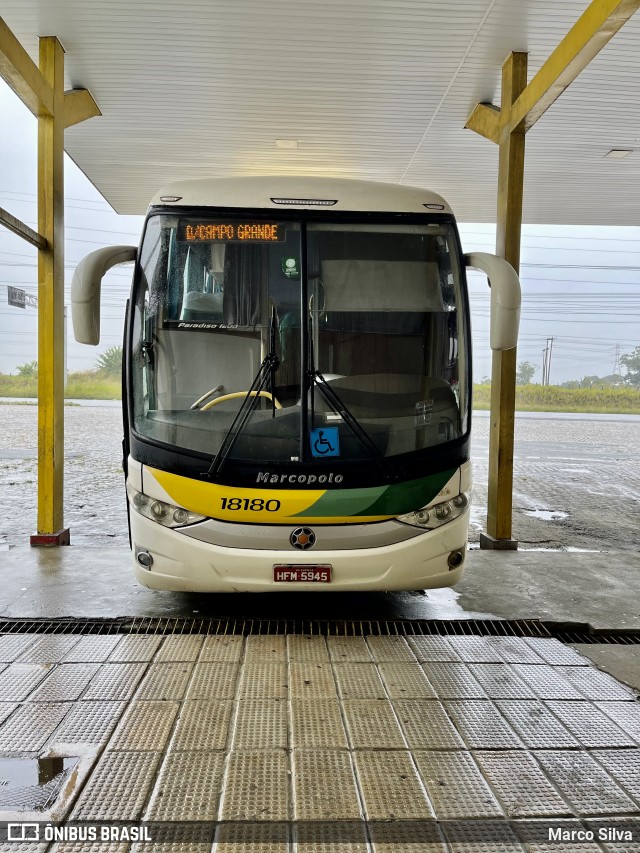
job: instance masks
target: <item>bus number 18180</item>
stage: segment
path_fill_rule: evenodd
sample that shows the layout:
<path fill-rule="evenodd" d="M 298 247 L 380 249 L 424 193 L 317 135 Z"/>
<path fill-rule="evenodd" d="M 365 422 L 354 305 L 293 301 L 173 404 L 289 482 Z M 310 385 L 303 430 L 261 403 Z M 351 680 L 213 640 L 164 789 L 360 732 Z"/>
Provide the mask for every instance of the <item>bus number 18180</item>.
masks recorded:
<path fill-rule="evenodd" d="M 258 511 L 277 512 L 280 508 L 281 504 L 279 500 L 271 499 L 266 501 L 260 498 L 221 497 L 221 509 L 234 511 L 239 510 L 260 512 Z"/>

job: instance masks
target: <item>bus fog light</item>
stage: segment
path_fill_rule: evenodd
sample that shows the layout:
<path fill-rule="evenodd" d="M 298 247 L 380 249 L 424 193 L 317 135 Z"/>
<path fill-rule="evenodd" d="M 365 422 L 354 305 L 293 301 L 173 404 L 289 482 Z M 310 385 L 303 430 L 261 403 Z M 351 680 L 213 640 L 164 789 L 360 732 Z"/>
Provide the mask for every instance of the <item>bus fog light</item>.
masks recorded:
<path fill-rule="evenodd" d="M 447 562 L 451 571 L 461 566 L 465 559 L 465 555 L 463 550 L 457 549 L 450 553 Z"/>
<path fill-rule="evenodd" d="M 153 563 L 153 559 L 151 555 L 148 551 L 144 550 L 139 550 L 136 555 L 137 562 L 144 568 L 150 570 Z"/>

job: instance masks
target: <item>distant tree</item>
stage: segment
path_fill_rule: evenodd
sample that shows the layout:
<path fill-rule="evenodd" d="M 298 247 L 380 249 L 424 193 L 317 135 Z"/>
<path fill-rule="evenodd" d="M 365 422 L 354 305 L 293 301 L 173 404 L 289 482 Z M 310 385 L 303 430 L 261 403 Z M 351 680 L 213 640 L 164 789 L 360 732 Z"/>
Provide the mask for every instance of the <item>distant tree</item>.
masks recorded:
<path fill-rule="evenodd" d="M 588 375 L 590 376 L 585 376 L 580 380 L 579 387 L 582 388 L 587 388 L 596 387 L 601 385 L 601 379 L 596 375 Z"/>
<path fill-rule="evenodd" d="M 114 345 L 106 350 L 97 357 L 96 366 L 97 371 L 106 376 L 117 378 L 121 376 L 122 362 L 122 346 Z"/>
<path fill-rule="evenodd" d="M 491 378 L 488 376 L 484 376 L 482 379 L 480 384 L 485 385 L 490 385 L 491 383 Z"/>
<path fill-rule="evenodd" d="M 636 387 L 640 387 L 640 347 L 636 347 L 634 351 L 631 353 L 621 356 L 620 363 L 626 368 L 626 374 L 624 378 L 624 383 Z"/>
<path fill-rule="evenodd" d="M 569 388 L 595 388 L 616 387 L 622 385 L 624 380 L 622 376 L 618 374 L 611 374 L 606 376 L 600 377 L 596 375 L 589 375 L 584 377 L 580 380 L 573 380 L 563 383 L 560 387 Z"/>
<path fill-rule="evenodd" d="M 516 385 L 526 385 L 530 383 L 537 368 L 528 361 L 523 361 L 518 364 L 516 374 Z"/>
<path fill-rule="evenodd" d="M 22 377 L 37 377 L 38 371 L 38 361 L 34 359 L 34 361 L 17 366 L 18 375 Z"/>
<path fill-rule="evenodd" d="M 608 387 L 613 387 L 617 386 L 622 385 L 624 381 L 622 376 L 618 374 L 610 374 L 600 378 L 600 383 Z"/>

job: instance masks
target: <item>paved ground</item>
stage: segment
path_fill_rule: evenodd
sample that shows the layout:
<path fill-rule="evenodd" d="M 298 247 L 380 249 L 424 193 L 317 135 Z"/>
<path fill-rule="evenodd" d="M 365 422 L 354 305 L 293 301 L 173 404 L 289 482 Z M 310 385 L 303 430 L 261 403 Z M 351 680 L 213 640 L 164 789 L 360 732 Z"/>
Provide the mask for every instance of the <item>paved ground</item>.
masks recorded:
<path fill-rule="evenodd" d="M 526 547 L 559 549 L 578 548 L 600 551 L 640 551 L 640 417 L 532 415 L 518 415 L 516 433 L 514 505 L 514 536 Z M 127 544 L 124 488 L 120 467 L 122 428 L 119 407 L 66 406 L 65 520 L 75 544 L 90 545 Z M 29 405 L 1 405 L 0 414 L 3 424 L 0 440 L 0 540 L 17 545 L 26 542 L 36 523 L 36 480 L 37 408 Z M 471 543 L 477 542 L 485 517 L 489 418 L 485 412 L 475 414 L 473 447 L 475 478 L 473 520 L 470 533 Z"/>
<path fill-rule="evenodd" d="M 65 406 L 65 524 L 71 527 L 73 540 L 75 544 L 97 545 L 124 544 L 128 543 L 124 484 L 121 467 L 122 418 L 119 406 L 93 407 Z M 0 463 L 0 539 L 12 544 L 24 544 L 36 527 L 37 485 L 37 407 L 32 405 L 1 405 Z"/>
<path fill-rule="evenodd" d="M 216 853 L 285 853 L 336 853 L 454 853 L 552 850 L 548 832 L 593 832 L 594 840 L 562 847 L 572 853 L 638 851 L 640 835 L 640 705 L 633 691 L 593 667 L 585 657 L 555 641 L 468 637 L 201 637 L 18 635 L 0 637 L 0 810 L 17 809 L 22 820 L 38 798 L 49 803 L 31 816 L 105 822 L 146 820 L 155 834 L 161 821 L 182 820 L 188 843 L 131 847 L 141 853 L 206 853 L 217 840 Z M 520 418 L 517 435 L 515 535 L 533 551 L 469 553 L 470 569 L 458 588 L 421 594 L 200 596 L 152 592 L 135 584 L 128 566 L 118 409 L 68 407 L 67 522 L 72 528 L 72 548 L 31 550 L 23 544 L 35 525 L 35 407 L 2 406 L 0 492 L 5 540 L 19 546 L 0 554 L 3 568 L 0 602 L 1 616 L 222 615 L 359 619 L 501 617 L 588 622 L 600 627 L 640 626 L 638 527 L 638 422 Z M 640 689 L 638 647 L 584 647 L 597 663 Z M 6 844 L 0 822 L 0 850 L 127 853 L 129 844 Z M 478 416 L 475 431 L 477 508 L 485 491 L 487 417 Z M 16 761 L 33 765 L 41 782 L 37 790 L 15 787 Z M 63 793 L 53 791 L 52 768 L 58 768 Z"/>
<path fill-rule="evenodd" d="M 150 590 L 138 584 L 132 575 L 130 550 L 125 546 L 106 548 L 73 546 L 56 549 L 20 547 L 1 555 L 4 569 L 0 591 L 0 617 L 11 618 L 112 617 L 137 616 L 188 617 L 192 615 L 235 618 L 360 619 L 364 620 L 498 618 L 587 623 L 599 629 L 640 629 L 640 598 L 637 593 L 640 570 L 640 554 L 551 553 L 475 551 L 469 552 L 467 571 L 456 588 L 402 593 L 297 592 L 224 594 L 176 593 Z"/>
<path fill-rule="evenodd" d="M 636 850 L 640 820 L 640 706 L 633 693 L 593 668 L 573 650 L 554 640 L 474 637 L 302 636 L 12 636 L 0 637 L 0 756 L 14 756 L 13 770 L 5 765 L 6 781 L 14 781 L 16 758 L 60 769 L 77 758 L 58 797 L 52 783 L 0 789 L 0 819 L 70 819 L 99 827 L 120 820 L 146 823 L 152 838 L 186 839 L 190 844 L 132 846 L 140 853 L 206 853 L 215 839 L 217 853 L 287 853 L 296 839 L 296 853 L 468 853 L 511 853 L 554 849 L 548 831 L 594 831 L 597 841 L 559 849 L 616 853 Z M 126 852 L 129 844 L 23 844 L 22 850 Z M 635 843 L 619 842 L 630 832 Z M 51 801 L 43 807 L 43 786 Z M 18 850 L 6 841 L 2 850 Z"/>
<path fill-rule="evenodd" d="M 576 548 L 600 551 L 640 551 L 640 417 L 592 416 L 521 413 L 516 420 L 514 466 L 514 537 L 525 547 L 560 549 Z M 486 413 L 477 413 L 474 420 L 473 451 L 475 478 L 474 501 L 474 527 L 483 529 L 485 518 L 489 419 Z"/>
<path fill-rule="evenodd" d="M 640 597 L 637 593 L 640 570 L 640 555 L 631 553 L 533 552 L 470 551 L 466 573 L 456 588 L 409 593 L 340 593 L 218 594 L 206 595 L 151 591 L 137 584 L 132 576 L 129 547 L 94 548 L 75 546 L 57 549 L 13 548 L 3 556 L 3 583 L 0 589 L 0 618 L 139 617 L 217 617 L 241 620 L 262 619 L 332 619 L 378 621 L 401 619 L 536 619 L 553 622 L 586 623 L 597 629 L 640 629 Z M 640 690 L 640 646 L 588 645 L 580 650 L 608 673 Z"/>

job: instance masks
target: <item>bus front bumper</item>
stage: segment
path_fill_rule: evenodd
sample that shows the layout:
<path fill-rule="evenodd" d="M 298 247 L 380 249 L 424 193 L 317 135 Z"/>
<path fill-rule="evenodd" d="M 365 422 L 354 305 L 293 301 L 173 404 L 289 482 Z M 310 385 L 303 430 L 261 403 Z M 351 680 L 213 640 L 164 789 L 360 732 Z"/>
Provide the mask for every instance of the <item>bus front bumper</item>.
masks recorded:
<path fill-rule="evenodd" d="M 456 519 L 436 529 L 402 542 L 382 547 L 338 550 L 263 550 L 224 547 L 199 541 L 147 519 L 135 511 L 130 512 L 134 573 L 138 582 L 152 589 L 192 592 L 246 592 L 391 590 L 426 589 L 452 586 L 461 578 L 466 560 L 452 570 L 448 563 L 449 554 L 459 550 L 465 558 L 469 513 L 468 509 Z M 332 566 L 331 582 L 274 582 L 274 565 L 320 565 Z M 148 552 L 152 560 L 150 568 L 145 568 L 137 561 L 139 551 Z"/>

